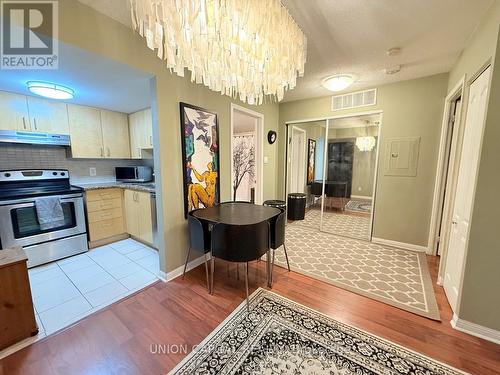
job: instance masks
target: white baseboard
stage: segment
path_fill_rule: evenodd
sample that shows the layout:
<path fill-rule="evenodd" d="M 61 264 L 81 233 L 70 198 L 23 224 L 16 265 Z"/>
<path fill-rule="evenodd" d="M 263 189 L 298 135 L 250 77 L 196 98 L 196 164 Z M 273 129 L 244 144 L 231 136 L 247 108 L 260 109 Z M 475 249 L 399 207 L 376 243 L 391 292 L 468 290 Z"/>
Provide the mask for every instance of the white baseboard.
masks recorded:
<path fill-rule="evenodd" d="M 424 246 L 406 243 L 390 240 L 379 238 L 372 237 L 372 242 L 377 244 L 389 246 L 411 251 L 422 252 L 427 253 L 428 249 L 428 248 Z"/>
<path fill-rule="evenodd" d="M 455 313 L 452 319 L 450 322 L 453 328 L 460 331 L 492 342 L 500 345 L 500 331 L 482 326 L 475 323 L 469 322 L 459 318 Z"/>
<path fill-rule="evenodd" d="M 167 282 L 172 280 L 182 275 L 184 267 L 184 265 L 182 265 L 177 268 L 167 273 L 160 271 L 161 275 L 161 279 L 165 282 Z M 199 265 L 204 263 L 205 259 L 205 255 L 203 255 L 189 262 L 188 263 L 186 271 L 187 272 L 199 266 Z"/>
<path fill-rule="evenodd" d="M 368 200 L 372 200 L 372 197 L 370 196 L 355 195 L 351 194 L 351 198 L 360 199 Z"/>

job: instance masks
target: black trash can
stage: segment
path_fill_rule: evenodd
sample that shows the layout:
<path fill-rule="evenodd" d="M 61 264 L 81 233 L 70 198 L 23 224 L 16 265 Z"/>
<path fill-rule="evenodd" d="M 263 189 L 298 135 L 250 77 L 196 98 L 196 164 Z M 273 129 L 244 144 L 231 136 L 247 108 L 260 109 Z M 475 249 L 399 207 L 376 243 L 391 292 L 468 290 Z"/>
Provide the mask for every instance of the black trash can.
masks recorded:
<path fill-rule="evenodd" d="M 286 211 L 286 202 L 282 200 L 267 200 L 262 204 L 265 206 L 273 207 L 281 209 L 282 211 Z"/>
<path fill-rule="evenodd" d="M 306 200 L 306 194 L 300 193 L 289 193 L 288 196 L 288 205 L 287 218 L 290 220 L 303 220 L 305 216 Z"/>

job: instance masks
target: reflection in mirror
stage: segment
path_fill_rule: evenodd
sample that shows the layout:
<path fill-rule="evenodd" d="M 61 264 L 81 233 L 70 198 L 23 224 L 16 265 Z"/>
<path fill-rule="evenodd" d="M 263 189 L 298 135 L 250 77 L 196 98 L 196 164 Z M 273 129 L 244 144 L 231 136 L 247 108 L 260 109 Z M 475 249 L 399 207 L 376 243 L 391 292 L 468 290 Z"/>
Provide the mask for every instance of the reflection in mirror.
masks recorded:
<path fill-rule="evenodd" d="M 329 120 L 327 152 L 325 163 L 325 177 L 324 181 L 325 189 L 323 212 L 321 227 L 323 231 L 358 239 L 371 240 L 371 230 L 373 199 L 377 157 L 377 149 L 380 119 L 380 114 Z"/>
<path fill-rule="evenodd" d="M 319 230 L 320 224 L 321 190 L 322 186 L 318 186 L 313 182 L 322 180 L 323 172 L 326 123 L 326 120 L 320 121 L 308 122 L 288 125 L 287 169 L 287 193 L 303 193 L 306 197 L 306 212 L 304 220 L 296 222 L 308 226 L 312 226 Z"/>

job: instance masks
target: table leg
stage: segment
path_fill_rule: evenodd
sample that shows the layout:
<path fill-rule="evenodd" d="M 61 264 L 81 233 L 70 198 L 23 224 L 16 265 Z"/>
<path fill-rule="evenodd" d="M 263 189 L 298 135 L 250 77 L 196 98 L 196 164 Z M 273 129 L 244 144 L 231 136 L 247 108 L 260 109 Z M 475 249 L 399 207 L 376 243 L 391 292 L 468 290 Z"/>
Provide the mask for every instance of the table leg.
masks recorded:
<path fill-rule="evenodd" d="M 269 249 L 266 254 L 266 267 L 267 281 L 267 285 L 270 289 L 272 287 L 271 278 L 271 254 Z"/>

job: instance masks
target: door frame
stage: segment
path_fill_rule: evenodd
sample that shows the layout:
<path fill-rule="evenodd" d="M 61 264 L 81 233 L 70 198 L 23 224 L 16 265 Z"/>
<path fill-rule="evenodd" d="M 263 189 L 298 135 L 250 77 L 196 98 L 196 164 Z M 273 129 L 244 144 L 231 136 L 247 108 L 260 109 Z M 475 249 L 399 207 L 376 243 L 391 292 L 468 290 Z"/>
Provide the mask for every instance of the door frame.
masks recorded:
<path fill-rule="evenodd" d="M 380 116 L 380 121 L 377 139 L 377 150 L 374 181 L 372 195 L 372 209 L 370 217 L 370 243 L 373 237 L 374 219 L 376 195 L 379 170 L 380 150 L 384 111 L 380 109 L 357 112 L 334 116 L 319 117 L 313 118 L 289 121 L 285 122 L 286 136 L 286 146 L 284 151 L 285 167 L 284 175 L 285 187 L 285 199 L 287 198 L 289 189 L 288 178 L 289 173 L 288 171 L 289 133 L 290 135 L 289 127 L 298 124 L 311 122 L 324 121 L 326 122 L 326 128 L 329 129 L 330 122 L 331 120 L 379 114 Z M 328 131 L 326 133 L 324 152 L 324 167 L 326 164 L 325 160 L 326 160 L 328 140 Z M 325 194 L 325 184 L 323 183 L 322 193 Z M 326 173 L 324 169 L 323 174 L 323 181 Z M 322 204 L 321 215 L 323 215 L 323 202 Z M 321 218 L 321 226 L 323 221 Z"/>
<path fill-rule="evenodd" d="M 254 143 L 255 149 L 256 182 L 255 203 L 258 204 L 263 204 L 263 189 L 264 185 L 263 180 L 264 162 L 263 141 L 264 133 L 263 135 L 264 123 L 264 114 L 251 110 L 233 103 L 231 103 L 230 124 L 230 180 L 230 200 L 233 200 L 232 194 L 233 178 L 233 157 L 234 113 L 236 112 L 240 112 L 256 119 Z"/>
<path fill-rule="evenodd" d="M 465 127 L 462 122 L 464 106 L 465 74 L 450 91 L 446 97 L 445 102 L 441 131 L 435 182 L 428 241 L 427 244 L 427 254 L 437 256 L 437 250 L 438 236 L 442 221 L 440 218 L 449 218 L 450 210 L 454 199 L 447 199 L 445 208 L 443 205 L 448 195 L 452 198 L 455 193 L 457 173 L 456 167 L 460 160 L 457 151 L 461 150 L 461 145 L 458 144 L 459 137 Z M 451 106 L 460 96 L 462 99 L 462 106 L 458 116 L 453 123 L 450 122 L 451 116 Z M 446 181 L 454 181 L 451 191 L 445 192 Z M 451 131 L 452 133 L 451 145 L 449 151 L 447 142 Z M 446 175 L 445 173 L 447 158 L 448 160 L 448 169 Z M 454 155 L 453 161 L 449 159 L 450 155 Z M 447 236 L 446 225 L 443 233 Z M 444 255 L 445 249 L 443 248 L 442 254 Z M 443 280 L 438 279 L 438 284 Z M 452 151 L 453 145 L 456 145 Z"/>

